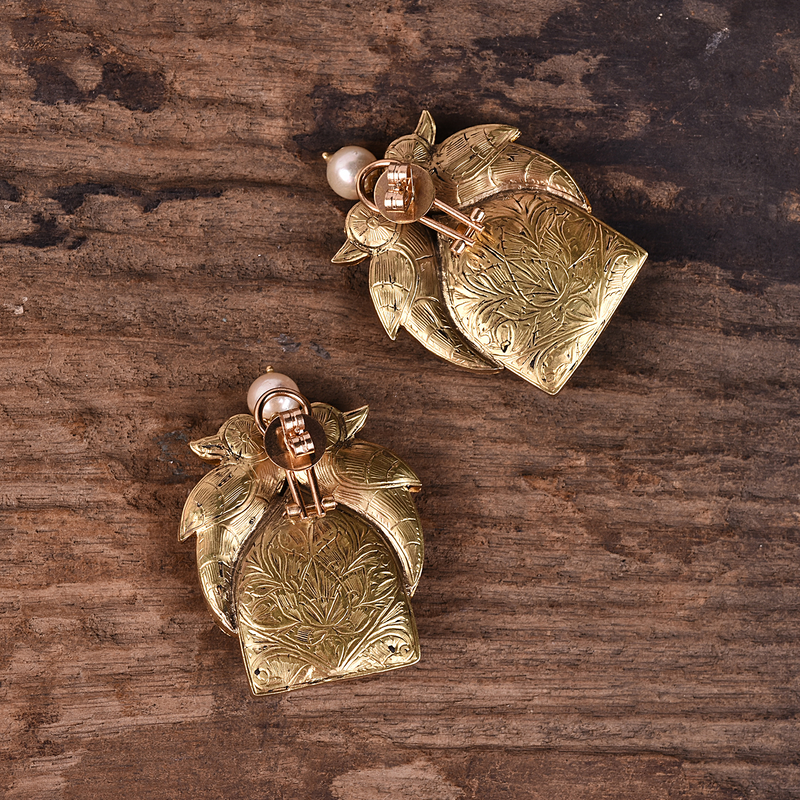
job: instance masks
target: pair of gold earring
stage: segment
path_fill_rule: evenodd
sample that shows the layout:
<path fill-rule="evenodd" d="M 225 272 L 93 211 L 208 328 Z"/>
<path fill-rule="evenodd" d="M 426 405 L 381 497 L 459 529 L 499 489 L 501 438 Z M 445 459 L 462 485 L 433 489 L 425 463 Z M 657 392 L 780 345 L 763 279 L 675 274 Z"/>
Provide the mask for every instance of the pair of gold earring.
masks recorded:
<path fill-rule="evenodd" d="M 345 413 L 323 403 L 309 403 L 290 378 L 269 370 L 252 384 L 248 393 L 249 413 L 227 419 L 216 435 L 190 443 L 193 451 L 203 459 L 222 462 L 195 486 L 184 506 L 179 539 L 197 536 L 197 563 L 202 590 L 216 623 L 226 633 L 238 637 L 252 692 L 259 696 L 398 668 L 418 661 L 420 646 L 410 602 L 420 578 L 423 560 L 423 532 L 412 497 L 422 486 L 414 472 L 389 450 L 356 438 L 367 418 L 367 406 Z M 362 148 L 346 147 L 327 158 L 329 184 L 343 197 L 359 200 L 346 217 L 347 241 L 332 260 L 344 264 L 370 257 L 369 288 L 380 320 L 393 340 L 401 326 L 433 353 L 458 366 L 488 373 L 506 368 L 552 395 L 561 389 L 599 336 L 645 261 L 647 252 L 591 215 L 590 205 L 572 177 L 549 157 L 516 143 L 518 129 L 501 125 L 476 126 L 457 133 L 436 146 L 434 121 L 426 110 L 413 134 L 394 140 L 381 160 Z"/>

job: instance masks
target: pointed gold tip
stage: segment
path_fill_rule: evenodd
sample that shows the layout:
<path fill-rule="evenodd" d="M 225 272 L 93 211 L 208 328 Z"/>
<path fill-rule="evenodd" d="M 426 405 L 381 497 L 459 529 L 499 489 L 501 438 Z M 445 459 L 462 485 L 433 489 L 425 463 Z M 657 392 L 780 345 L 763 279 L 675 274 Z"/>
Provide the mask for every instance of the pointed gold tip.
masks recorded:
<path fill-rule="evenodd" d="M 190 449 L 199 457 L 208 460 L 223 460 L 227 454 L 226 448 L 223 442 L 220 438 L 219 433 L 211 436 L 189 442 Z"/>
<path fill-rule="evenodd" d="M 345 438 L 349 439 L 359 432 L 366 422 L 369 411 L 369 406 L 365 405 L 351 411 L 343 413 L 345 424 Z"/>
<path fill-rule="evenodd" d="M 436 126 L 431 114 L 426 110 L 422 110 L 415 132 L 420 137 L 433 147 L 436 134 Z"/>
<path fill-rule="evenodd" d="M 274 372 L 274 368 L 270 365 L 268 365 L 265 369 L 265 373 L 263 374 L 266 374 Z"/>
<path fill-rule="evenodd" d="M 331 259 L 332 263 L 343 264 L 355 263 L 368 257 L 370 253 L 364 251 L 356 245 L 348 240 Z"/>
<path fill-rule="evenodd" d="M 331 154 L 327 152 L 323 152 L 321 155 L 323 159 L 323 160 L 327 162 L 331 157 Z"/>

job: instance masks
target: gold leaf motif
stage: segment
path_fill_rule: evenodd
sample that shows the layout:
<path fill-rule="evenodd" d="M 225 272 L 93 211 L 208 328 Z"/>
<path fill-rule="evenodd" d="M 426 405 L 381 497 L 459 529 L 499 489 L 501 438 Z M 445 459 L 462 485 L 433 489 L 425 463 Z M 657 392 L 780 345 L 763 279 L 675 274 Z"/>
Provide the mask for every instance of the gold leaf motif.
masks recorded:
<path fill-rule="evenodd" d="M 348 217 L 345 230 L 349 240 L 332 259 L 337 263 L 349 263 L 370 252 L 370 293 L 383 326 L 393 340 L 401 326 L 433 353 L 457 365 L 475 370 L 494 371 L 505 366 L 548 393 L 556 394 L 584 358 L 646 259 L 645 251 L 591 216 L 590 204 L 572 176 L 551 158 L 515 142 L 520 131 L 508 125 L 479 125 L 459 131 L 434 148 L 435 125 L 429 113 L 423 112 L 415 133 L 395 139 L 386 152 L 386 158 L 416 165 L 429 170 L 437 200 L 467 213 L 477 203 L 486 213 L 486 229 L 463 255 L 454 258 L 449 249 L 450 241 L 439 232 L 436 247 L 422 221 L 400 225 L 396 240 L 367 243 L 358 214 Z"/>
<path fill-rule="evenodd" d="M 450 319 L 445 304 L 437 268 L 435 247 L 431 236 L 421 224 L 401 225 L 398 236 L 389 249 L 375 251 L 370 260 L 370 292 L 378 315 L 389 336 L 394 339 L 401 325 L 430 351 L 454 364 L 477 371 L 496 371 L 498 367 L 474 349 Z"/>
<path fill-rule="evenodd" d="M 279 471 L 267 458 L 254 418 L 250 415 L 236 415 L 225 422 L 217 434 L 191 443 L 192 448 L 200 457 L 219 459 L 222 463 L 201 479 L 191 492 L 184 506 L 179 537 L 182 541 L 192 535 L 197 537 L 197 561 L 200 584 L 210 611 L 219 627 L 229 635 L 236 635 L 236 625 L 233 616 L 231 590 L 231 576 L 234 564 L 245 541 L 264 515 L 276 496 L 283 479 Z"/>
<path fill-rule="evenodd" d="M 492 182 L 489 170 L 492 164 L 501 158 L 505 147 L 521 135 L 518 129 L 504 125 L 479 125 L 463 130 L 448 138 L 436 148 L 431 167 L 435 180 L 437 198 L 458 207 L 470 202 L 471 197 L 496 189 Z"/>
<path fill-rule="evenodd" d="M 238 415 L 226 421 L 217 434 L 192 443 L 192 449 L 201 457 L 223 461 L 194 487 L 185 505 L 181 524 L 180 539 L 196 534 L 198 571 L 203 592 L 215 620 L 226 633 L 239 637 L 253 693 L 260 694 L 282 691 L 308 684 L 385 671 L 417 662 L 420 647 L 409 602 L 419 580 L 423 559 L 422 529 L 411 495 L 420 488 L 420 480 L 404 462 L 385 448 L 354 438 L 367 419 L 367 406 L 344 414 L 328 404 L 313 403 L 311 412 L 323 427 L 328 445 L 317 467 L 321 491 L 334 497 L 339 507 L 314 520 L 290 520 L 286 515 L 286 483 L 284 474 L 268 458 L 252 415 Z M 299 473 L 299 482 L 307 483 L 306 473 Z"/>
<path fill-rule="evenodd" d="M 489 169 L 488 179 L 491 189 L 476 186 L 476 193 L 462 192 L 464 205 L 471 205 L 478 202 L 486 196 L 516 189 L 529 189 L 545 192 L 573 202 L 591 214 L 591 208 L 586 197 L 570 174 L 562 167 L 544 154 L 513 142 L 506 146 L 501 156 L 493 162 Z"/>

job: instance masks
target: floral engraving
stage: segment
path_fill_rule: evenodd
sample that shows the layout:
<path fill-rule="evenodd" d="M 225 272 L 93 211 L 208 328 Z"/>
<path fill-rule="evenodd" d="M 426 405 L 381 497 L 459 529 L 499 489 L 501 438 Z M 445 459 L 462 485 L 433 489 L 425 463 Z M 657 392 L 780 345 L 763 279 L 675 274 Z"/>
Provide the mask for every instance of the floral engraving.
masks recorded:
<path fill-rule="evenodd" d="M 484 201 L 487 229 L 473 248 L 458 258 L 451 256 L 446 248 L 441 248 L 448 303 L 465 336 L 479 343 L 482 350 L 499 363 L 548 392 L 556 393 L 573 373 L 607 323 L 647 256 L 638 246 L 575 205 L 544 194 L 515 191 Z"/>
<path fill-rule="evenodd" d="M 396 559 L 380 533 L 364 519 L 342 506 L 320 518 L 304 520 L 274 519 L 261 530 L 240 563 L 236 582 L 237 614 L 242 651 L 254 694 L 283 691 L 314 683 L 364 675 L 415 663 L 419 658 L 418 640 L 413 616 Z"/>
<path fill-rule="evenodd" d="M 436 234 L 437 246 L 423 224 L 424 218 L 401 226 L 360 203 L 349 213 L 345 228 L 348 240 L 334 257 L 334 263 L 351 263 L 370 255 L 370 292 L 380 319 L 392 340 L 402 326 L 430 351 L 454 364 L 483 372 L 507 368 L 547 392 L 555 394 L 569 378 L 593 344 L 648 256 L 644 250 L 591 216 L 591 205 L 568 171 L 543 154 L 515 142 L 521 131 L 508 125 L 478 125 L 462 130 L 435 146 L 436 126 L 430 114 L 424 110 L 414 132 L 392 141 L 384 157 L 427 169 L 433 182 L 437 200 L 468 214 L 477 206 L 486 213 L 485 229 L 477 234 L 477 242 L 456 258 L 450 253 L 451 237 L 462 237 L 469 229 Z M 368 236 L 363 223 L 368 217 L 372 228 Z"/>

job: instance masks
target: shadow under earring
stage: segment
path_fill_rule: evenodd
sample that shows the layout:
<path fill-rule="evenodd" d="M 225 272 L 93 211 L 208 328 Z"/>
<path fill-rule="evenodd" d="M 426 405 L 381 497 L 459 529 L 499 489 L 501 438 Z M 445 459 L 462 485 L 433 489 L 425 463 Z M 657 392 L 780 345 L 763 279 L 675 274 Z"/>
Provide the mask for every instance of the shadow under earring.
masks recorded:
<path fill-rule="evenodd" d="M 226 421 L 215 435 L 189 443 L 199 457 L 221 463 L 196 484 L 184 505 L 179 538 L 197 537 L 197 563 L 201 587 L 214 620 L 225 633 L 238 637 L 252 693 L 261 696 L 325 682 L 362 676 L 410 665 L 420 660 L 419 642 L 410 600 L 419 582 L 423 560 L 423 530 L 411 495 L 422 488 L 419 479 L 405 463 L 387 449 L 355 438 L 367 419 L 367 406 L 344 413 L 325 403 L 309 403 L 289 377 L 269 371 L 254 382 L 247 396 L 251 414 L 237 414 Z"/>
<path fill-rule="evenodd" d="M 327 157 L 329 181 L 337 194 L 360 201 L 348 212 L 345 229 L 348 241 L 333 258 L 334 263 L 351 263 L 370 257 L 370 292 L 380 320 L 392 340 L 402 326 L 436 356 L 474 371 L 493 372 L 506 368 L 552 395 L 561 389 L 594 344 L 646 260 L 646 251 L 593 216 L 589 202 L 572 177 L 559 165 L 541 153 L 515 143 L 521 131 L 506 125 L 484 125 L 468 128 L 435 145 L 435 125 L 430 114 L 424 110 L 414 133 L 393 141 L 380 161 L 361 148 L 347 147 Z"/>

